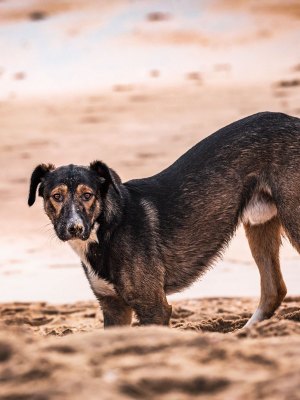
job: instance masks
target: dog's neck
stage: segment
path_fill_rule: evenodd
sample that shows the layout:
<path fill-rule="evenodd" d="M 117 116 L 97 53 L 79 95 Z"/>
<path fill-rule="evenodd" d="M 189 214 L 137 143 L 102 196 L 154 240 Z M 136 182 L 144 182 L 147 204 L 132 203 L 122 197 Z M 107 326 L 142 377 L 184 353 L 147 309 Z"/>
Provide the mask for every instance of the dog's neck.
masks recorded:
<path fill-rule="evenodd" d="M 116 193 L 115 188 L 110 187 L 103 201 L 103 209 L 99 216 L 97 220 L 100 226 L 99 235 L 103 236 L 102 240 L 103 239 L 109 238 L 114 230 L 115 230 L 120 223 L 123 217 L 124 212 L 125 204 L 129 196 L 128 190 L 125 186 L 121 184 L 120 187 L 120 193 Z"/>

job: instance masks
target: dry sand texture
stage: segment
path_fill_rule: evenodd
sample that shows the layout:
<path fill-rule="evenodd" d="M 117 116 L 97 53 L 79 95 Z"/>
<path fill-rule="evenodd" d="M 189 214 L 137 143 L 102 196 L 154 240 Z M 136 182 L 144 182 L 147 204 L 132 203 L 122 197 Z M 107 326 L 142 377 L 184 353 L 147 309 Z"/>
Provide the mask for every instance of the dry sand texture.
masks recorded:
<path fill-rule="evenodd" d="M 168 2 L 36 1 L 22 2 L 12 0 L 0 2 L 0 209 L 1 233 L 0 270 L 0 317 L 0 399 L 99 399 L 187 399 L 191 398 L 292 400 L 300 398 L 299 375 L 299 297 L 288 297 L 275 317 L 247 331 L 233 331 L 243 325 L 255 308 L 257 299 L 221 298 L 175 301 L 171 329 L 135 328 L 102 332 L 102 317 L 96 303 L 82 302 L 62 306 L 56 303 L 93 299 L 75 255 L 55 238 L 47 219 L 42 213 L 40 198 L 35 207 L 28 209 L 26 202 L 29 176 L 34 166 L 41 162 L 86 164 L 95 159 L 101 158 L 119 172 L 123 180 L 151 175 L 165 167 L 195 143 L 215 130 L 241 117 L 263 110 L 282 111 L 300 117 L 299 1 L 176 1 Z M 259 278 L 242 232 L 240 230 L 221 263 L 184 296 L 258 295 Z M 299 295 L 299 255 L 286 244 L 282 251 L 283 271 L 290 294 Z M 31 302 L 45 299 L 53 304 Z M 17 300 L 30 303 L 13 303 Z"/>
<path fill-rule="evenodd" d="M 197 398 L 250 400 L 257 399 L 300 399 L 299 367 L 300 347 L 300 303 L 299 298 L 287 298 L 274 318 L 245 331 L 238 330 L 250 316 L 249 311 L 254 305 L 253 300 L 243 299 L 213 298 L 215 299 L 190 300 L 174 304 L 171 322 L 173 329 L 155 327 L 114 329 L 104 332 L 98 331 L 102 324 L 101 315 L 94 303 L 79 303 L 54 307 L 45 303 L 17 303 L 3 304 L 0 309 L 0 319 L 2 323 L 0 334 L 0 399 L 97 399 L 193 399 Z"/>

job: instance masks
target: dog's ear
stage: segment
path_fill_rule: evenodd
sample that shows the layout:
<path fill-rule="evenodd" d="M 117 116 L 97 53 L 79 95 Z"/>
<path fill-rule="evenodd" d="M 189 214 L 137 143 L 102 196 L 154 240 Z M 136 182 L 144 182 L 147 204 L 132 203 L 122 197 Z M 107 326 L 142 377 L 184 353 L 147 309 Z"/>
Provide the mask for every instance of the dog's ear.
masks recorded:
<path fill-rule="evenodd" d="M 103 182 L 103 184 L 106 189 L 106 191 L 111 183 L 117 193 L 120 194 L 119 184 L 120 185 L 121 184 L 121 180 L 117 173 L 112 169 L 110 168 L 104 163 L 100 161 L 95 161 L 90 164 L 90 169 L 96 172 L 99 176 Z"/>
<path fill-rule="evenodd" d="M 52 164 L 39 164 L 34 170 L 31 176 L 30 187 L 28 201 L 28 205 L 31 206 L 34 204 L 36 197 L 36 191 L 38 186 L 44 179 L 47 174 L 51 171 L 55 169 L 55 166 Z M 40 185 L 39 192 L 39 196 L 43 196 L 43 191 L 41 186 Z"/>

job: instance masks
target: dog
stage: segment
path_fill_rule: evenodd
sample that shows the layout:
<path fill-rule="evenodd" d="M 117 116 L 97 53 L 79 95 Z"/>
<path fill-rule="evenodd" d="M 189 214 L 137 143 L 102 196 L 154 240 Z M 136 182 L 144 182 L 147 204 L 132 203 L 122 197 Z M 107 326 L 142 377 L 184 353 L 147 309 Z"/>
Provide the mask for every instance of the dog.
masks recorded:
<path fill-rule="evenodd" d="M 166 295 L 183 290 L 200 277 L 222 254 L 240 223 L 244 225 L 251 252 L 260 272 L 261 282 L 261 294 L 259 306 L 245 326 L 248 327 L 272 316 L 283 300 L 287 292 L 280 269 L 279 258 L 281 235 L 285 234 L 296 249 L 300 252 L 300 119 L 280 113 L 262 112 L 245 118 L 226 126 L 198 143 L 165 170 L 151 177 L 133 180 L 123 183 L 117 173 L 101 161 L 94 161 L 88 167 L 72 165 L 56 168 L 51 164 L 39 164 L 32 173 L 28 201 L 29 207 L 35 203 L 36 191 L 43 198 L 45 211 L 52 222 L 58 238 L 67 242 L 79 256 L 91 287 L 102 308 L 105 328 L 131 324 L 133 311 L 142 325 L 152 324 L 169 325 L 171 306 L 167 303 Z"/>

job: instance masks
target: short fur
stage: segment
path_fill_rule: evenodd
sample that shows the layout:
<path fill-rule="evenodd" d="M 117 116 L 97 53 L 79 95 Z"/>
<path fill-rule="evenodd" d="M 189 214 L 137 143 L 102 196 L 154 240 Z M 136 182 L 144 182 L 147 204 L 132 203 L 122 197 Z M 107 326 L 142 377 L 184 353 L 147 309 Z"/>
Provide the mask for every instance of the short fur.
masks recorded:
<path fill-rule="evenodd" d="M 103 309 L 105 327 L 130 324 L 133 310 L 142 324 L 169 324 L 171 310 L 165 295 L 185 289 L 204 273 L 222 253 L 232 237 L 239 223 L 243 221 L 251 250 L 261 275 L 261 299 L 258 310 L 248 322 L 248 326 L 272 315 L 285 296 L 286 290 L 280 271 L 279 258 L 280 234 L 284 230 L 293 245 L 300 251 L 300 119 L 283 114 L 266 112 L 253 115 L 226 126 L 194 146 L 169 167 L 156 175 L 123 183 L 117 174 L 100 161 L 93 162 L 89 168 L 71 165 L 55 169 L 41 165 L 33 171 L 28 204 L 33 205 L 35 198 L 35 191 L 40 183 L 39 195 L 43 196 L 45 209 L 53 223 L 57 234 L 63 240 L 67 240 L 80 257 L 91 286 Z M 68 187 L 58 215 L 53 209 L 53 195 L 60 184 Z M 83 193 L 77 191 L 78 185 L 85 185 L 93 196 L 88 206 Z"/>

